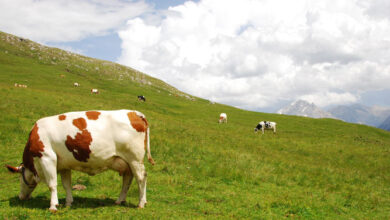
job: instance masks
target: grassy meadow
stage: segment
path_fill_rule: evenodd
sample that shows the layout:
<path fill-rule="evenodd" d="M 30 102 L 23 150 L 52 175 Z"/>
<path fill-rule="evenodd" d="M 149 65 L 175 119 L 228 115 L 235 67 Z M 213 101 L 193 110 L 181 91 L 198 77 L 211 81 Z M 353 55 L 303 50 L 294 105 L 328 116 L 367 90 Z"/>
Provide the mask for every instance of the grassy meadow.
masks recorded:
<path fill-rule="evenodd" d="M 151 153 L 157 164 L 153 167 L 145 160 L 148 175 L 147 192 L 148 203 L 145 209 L 137 209 L 138 199 L 138 188 L 134 179 L 130 188 L 125 205 L 118 206 L 114 204 L 120 192 L 122 181 L 117 173 L 109 171 L 94 176 L 72 171 L 72 185 L 79 183 L 88 187 L 83 191 L 73 191 L 74 201 L 71 208 L 65 207 L 65 192 L 58 177 L 59 210 L 56 214 L 49 213 L 50 193 L 45 183 L 40 183 L 28 201 L 21 201 L 17 198 L 19 191 L 19 176 L 10 174 L 5 168 L 0 169 L 0 219 L 90 219 L 202 219 L 278 219 L 287 218 L 310 219 L 390 219 L 390 132 L 363 125 L 351 124 L 331 119 L 317 119 L 247 111 L 220 104 L 212 104 L 206 100 L 187 95 L 159 80 L 148 76 L 129 68 L 105 61 L 92 59 L 53 48 L 44 47 L 33 42 L 0 32 L 0 164 L 18 165 L 22 160 L 23 150 L 29 133 L 35 121 L 43 117 L 71 111 L 95 110 L 132 109 L 145 113 L 151 127 Z M 253 129 L 261 119 L 277 122 L 277 135 L 268 130 L 264 135 L 254 134 Z M 227 112 L 228 124 L 217 124 L 220 112 Z M 143 94 L 147 99 L 146 103 L 139 102 L 136 96 Z M 98 88 L 101 94 L 95 95 L 90 94 L 90 88 Z M 14 83 L 25 84 L 27 88 L 14 87 Z M 80 82 L 80 87 L 73 87 L 73 82 Z"/>

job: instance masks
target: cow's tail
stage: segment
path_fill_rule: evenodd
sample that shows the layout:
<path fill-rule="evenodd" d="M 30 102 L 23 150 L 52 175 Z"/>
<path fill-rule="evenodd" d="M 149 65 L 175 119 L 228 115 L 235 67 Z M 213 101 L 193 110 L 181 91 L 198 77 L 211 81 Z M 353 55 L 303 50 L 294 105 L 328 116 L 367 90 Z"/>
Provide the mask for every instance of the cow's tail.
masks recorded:
<path fill-rule="evenodd" d="M 146 139 L 147 139 L 146 144 L 147 154 L 148 160 L 153 166 L 155 163 L 155 162 L 152 157 L 151 155 L 150 146 L 150 139 L 149 137 L 150 131 L 148 126 L 146 133 Z"/>

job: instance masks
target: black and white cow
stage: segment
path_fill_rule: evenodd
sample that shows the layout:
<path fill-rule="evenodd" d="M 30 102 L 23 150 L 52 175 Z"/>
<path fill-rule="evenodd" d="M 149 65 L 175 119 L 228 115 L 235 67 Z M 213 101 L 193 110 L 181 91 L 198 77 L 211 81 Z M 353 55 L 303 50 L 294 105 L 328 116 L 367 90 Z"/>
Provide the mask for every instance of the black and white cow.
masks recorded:
<path fill-rule="evenodd" d="M 262 132 L 263 135 L 264 133 L 264 129 L 271 130 L 273 130 L 274 133 L 276 133 L 276 124 L 275 122 L 265 121 L 260 121 L 258 125 L 255 127 L 254 131 L 257 132 L 259 130 L 263 131 Z"/>
<path fill-rule="evenodd" d="M 145 102 L 146 100 L 146 99 L 143 95 L 139 95 L 141 96 L 138 96 L 138 100 L 141 101 Z"/>

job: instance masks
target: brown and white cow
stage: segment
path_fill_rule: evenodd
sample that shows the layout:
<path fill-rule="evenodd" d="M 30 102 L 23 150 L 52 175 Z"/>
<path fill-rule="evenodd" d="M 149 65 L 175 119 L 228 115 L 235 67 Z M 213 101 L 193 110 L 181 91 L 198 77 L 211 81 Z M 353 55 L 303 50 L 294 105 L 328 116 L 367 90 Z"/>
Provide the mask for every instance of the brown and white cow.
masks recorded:
<path fill-rule="evenodd" d="M 219 123 L 223 123 L 223 122 L 227 123 L 227 114 L 225 113 L 221 113 L 219 119 Z"/>
<path fill-rule="evenodd" d="M 73 201 L 71 190 L 71 169 L 94 175 L 109 169 L 116 171 L 123 177 L 123 185 L 117 204 L 124 202 L 133 176 L 137 179 L 139 191 L 139 202 L 138 207 L 143 208 L 146 203 L 146 173 L 143 161 L 146 152 L 150 163 L 155 164 L 150 154 L 149 129 L 148 122 L 143 114 L 137 111 L 129 110 L 117 110 L 115 111 L 99 111 L 71 112 L 49 117 L 42 118 L 36 122 L 31 131 L 23 155 L 23 162 L 19 167 L 7 166 L 10 171 L 21 173 L 20 183 L 21 187 L 19 198 L 23 200 L 28 199 L 38 183 L 43 180 L 48 186 L 51 192 L 50 211 L 56 211 L 59 204 L 57 194 L 57 173 L 61 174 L 63 187 L 66 191 L 66 205 L 70 206 Z"/>
<path fill-rule="evenodd" d="M 93 88 L 92 90 L 91 88 L 91 94 L 99 94 L 99 93 L 98 89 Z"/>

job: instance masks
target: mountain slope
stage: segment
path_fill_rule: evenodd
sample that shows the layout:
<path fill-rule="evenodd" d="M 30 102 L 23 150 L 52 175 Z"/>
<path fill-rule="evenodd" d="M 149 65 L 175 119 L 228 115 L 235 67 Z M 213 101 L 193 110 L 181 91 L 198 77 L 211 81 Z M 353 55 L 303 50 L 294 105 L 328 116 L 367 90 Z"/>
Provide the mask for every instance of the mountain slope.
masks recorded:
<path fill-rule="evenodd" d="M 309 103 L 306 101 L 302 100 L 293 101 L 290 105 L 286 106 L 276 112 L 279 114 L 293 115 L 309 117 L 314 118 L 334 118 L 331 114 L 323 110 L 318 107 L 313 103 Z"/>
<path fill-rule="evenodd" d="M 331 119 L 317 119 L 246 111 L 197 98 L 193 101 L 184 94 L 163 82 L 123 66 L 68 53 L 54 48 L 47 48 L 11 35 L 0 33 L 0 143 L 0 159 L 2 164 L 19 165 L 28 134 L 35 121 L 43 117 L 71 111 L 102 109 L 137 109 L 145 114 L 151 127 L 151 152 L 156 162 L 155 166 L 145 163 L 148 174 L 147 194 L 148 204 L 144 210 L 136 209 L 138 191 L 134 180 L 127 197 L 127 204 L 120 206 L 113 205 L 121 189 L 121 177 L 110 171 L 94 176 L 72 171 L 72 184 L 80 183 L 87 186 L 86 190 L 73 192 L 74 202 L 71 208 L 63 207 L 65 194 L 58 179 L 60 205 L 58 213 L 52 215 L 49 211 L 49 191 L 43 183 L 39 185 L 29 201 L 18 201 L 19 177 L 8 173 L 6 169 L 0 169 L 0 217 L 7 219 L 41 219 L 45 218 L 70 219 L 77 218 L 94 219 L 188 219 L 192 218 L 223 219 L 278 219 L 288 217 L 311 219 L 388 219 L 390 204 L 390 175 L 389 171 L 390 132 L 367 126 L 347 123 Z M 267 131 L 264 135 L 254 134 L 253 129 L 260 120 L 270 120 L 278 123 L 277 135 Z M 221 112 L 226 112 L 230 120 L 227 124 L 218 124 L 218 117 Z M 90 94 L 90 88 L 97 88 L 102 92 L 98 95 Z M 147 102 L 139 102 L 136 97 L 141 94 L 146 96 Z M 14 87 L 14 83 L 25 84 L 27 88 Z M 73 87 L 73 82 L 81 83 L 79 88 Z"/>
<path fill-rule="evenodd" d="M 57 67 L 61 70 L 55 73 L 59 78 L 61 75 L 76 74 L 81 77 L 87 77 L 92 73 L 96 78 L 100 78 L 104 77 L 108 80 L 130 81 L 141 86 L 147 86 L 165 90 L 180 96 L 187 96 L 175 88 L 158 79 L 149 76 L 129 67 L 106 61 L 91 58 L 76 54 L 68 51 L 64 51 L 59 49 L 45 46 L 26 39 L 0 32 L 0 35 L 2 43 L 2 49 L 5 54 L 13 54 L 18 56 L 31 58 L 40 64 Z"/>
<path fill-rule="evenodd" d="M 390 116 L 388 117 L 387 118 L 387 119 L 379 125 L 379 128 L 390 131 Z"/>
<path fill-rule="evenodd" d="M 373 126 L 377 126 L 385 120 L 388 115 L 390 115 L 390 109 L 388 108 L 374 106 L 370 107 L 358 104 L 348 106 L 340 105 L 330 109 L 329 112 L 336 117 L 341 119 L 344 121 L 354 123 L 364 124 Z"/>

